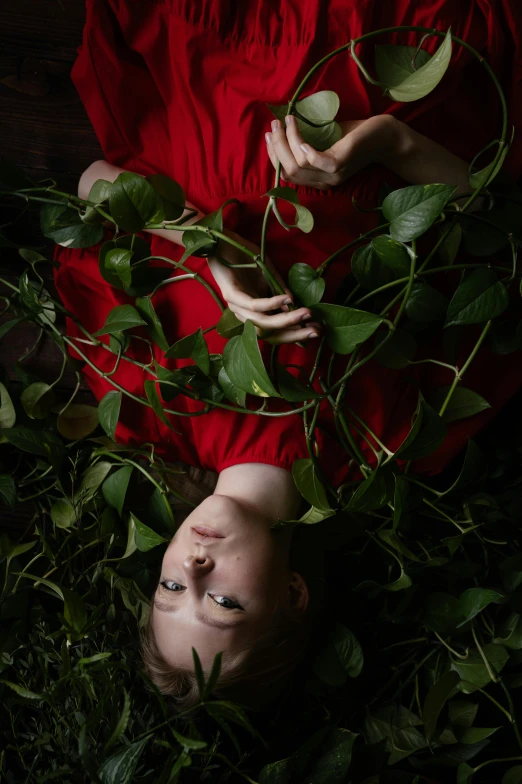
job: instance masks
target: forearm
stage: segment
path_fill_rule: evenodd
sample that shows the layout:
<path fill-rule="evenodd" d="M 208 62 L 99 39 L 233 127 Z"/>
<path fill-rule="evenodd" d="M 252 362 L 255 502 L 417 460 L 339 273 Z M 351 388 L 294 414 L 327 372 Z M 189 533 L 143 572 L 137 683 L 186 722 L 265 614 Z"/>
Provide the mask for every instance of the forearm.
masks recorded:
<path fill-rule="evenodd" d="M 406 181 L 412 184 L 444 183 L 458 186 L 454 198 L 470 193 L 471 189 L 469 183 L 469 164 L 442 146 L 397 120 L 395 143 L 384 154 L 380 161 Z"/>
<path fill-rule="evenodd" d="M 80 178 L 78 186 L 78 197 L 84 199 L 88 199 L 88 195 L 95 181 L 99 179 L 103 179 L 114 182 L 118 175 L 126 170 L 111 164 L 105 160 L 97 160 L 90 165 L 83 173 Z M 181 246 L 183 245 L 182 239 L 184 232 L 180 230 L 162 229 L 144 229 L 149 233 L 162 237 L 172 242 Z M 185 225 L 191 225 L 205 215 L 198 210 L 197 214 L 188 220 Z M 182 214 L 185 216 L 192 210 L 197 208 L 189 202 L 185 202 L 188 209 Z"/>

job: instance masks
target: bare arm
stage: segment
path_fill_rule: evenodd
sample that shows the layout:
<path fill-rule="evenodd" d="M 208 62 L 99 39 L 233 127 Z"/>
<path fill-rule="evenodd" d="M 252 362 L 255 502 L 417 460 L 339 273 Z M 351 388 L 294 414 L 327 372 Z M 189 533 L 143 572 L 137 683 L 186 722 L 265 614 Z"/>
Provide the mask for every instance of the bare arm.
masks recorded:
<path fill-rule="evenodd" d="M 80 178 L 78 186 L 78 197 L 84 199 L 88 199 L 88 195 L 95 181 L 99 179 L 103 179 L 114 182 L 118 175 L 126 170 L 111 164 L 107 160 L 100 159 L 92 163 L 83 173 Z M 183 231 L 164 229 L 144 229 L 149 233 L 162 237 L 178 245 L 182 246 Z M 186 225 L 190 225 L 205 216 L 198 209 L 198 213 L 186 222 Z M 187 202 L 187 207 L 193 209 L 197 209 L 195 206 Z M 188 208 L 182 215 L 190 214 Z"/>

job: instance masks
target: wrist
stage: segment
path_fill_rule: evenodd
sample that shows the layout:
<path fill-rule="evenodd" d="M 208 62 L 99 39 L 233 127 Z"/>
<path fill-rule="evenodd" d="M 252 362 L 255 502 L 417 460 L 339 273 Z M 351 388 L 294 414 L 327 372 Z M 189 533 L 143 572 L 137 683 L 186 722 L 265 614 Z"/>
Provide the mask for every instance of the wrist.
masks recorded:
<path fill-rule="evenodd" d="M 400 166 L 411 156 L 414 146 L 414 142 L 409 128 L 406 124 L 389 114 L 381 115 L 383 128 L 383 142 L 380 148 L 378 156 L 378 162 L 393 170 Z"/>

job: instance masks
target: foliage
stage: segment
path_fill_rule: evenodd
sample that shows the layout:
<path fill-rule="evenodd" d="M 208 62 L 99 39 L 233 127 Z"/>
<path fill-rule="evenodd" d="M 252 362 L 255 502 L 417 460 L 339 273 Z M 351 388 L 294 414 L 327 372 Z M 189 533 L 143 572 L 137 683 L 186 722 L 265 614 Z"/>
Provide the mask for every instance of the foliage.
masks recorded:
<path fill-rule="evenodd" d="M 485 341 L 497 352 L 519 354 L 521 329 L 517 252 L 522 224 L 522 193 L 500 167 L 509 144 L 502 92 L 503 126 L 493 159 L 484 169 L 470 171 L 470 193 L 463 207 L 453 201 L 454 186 L 439 183 L 406 187 L 387 194 L 379 207 L 382 223 L 341 250 L 354 249 L 346 299 L 334 302 L 323 277 L 339 250 L 315 270 L 301 261 L 289 272 L 292 291 L 326 327 L 318 352 L 331 357 L 328 377 L 295 376 L 276 359 L 266 368 L 253 324 L 239 325 L 226 310 L 216 329 L 228 339 L 223 356 L 210 355 L 202 329 L 168 346 L 152 300 L 173 269 L 154 265 L 148 244 L 135 234 L 149 228 L 184 229 L 185 252 L 174 271 L 199 282 L 211 297 L 208 285 L 184 263 L 193 255 L 208 256 L 223 239 L 223 208 L 188 227 L 183 225 L 185 196 L 180 185 L 164 175 L 121 174 L 114 183 L 96 181 L 87 200 L 35 183 L 7 160 L 0 163 L 0 179 L 11 198 L 42 200 L 41 225 L 44 236 L 70 248 L 88 247 L 101 241 L 106 220 L 117 230 L 99 251 L 100 271 L 107 284 L 126 291 L 135 303 L 115 307 L 97 333 L 82 339 L 113 352 L 117 368 L 140 327 L 164 357 L 188 358 L 192 364 L 173 372 L 156 362 L 139 400 L 173 428 L 175 412 L 165 406 L 177 393 L 250 415 L 270 414 L 273 397 L 280 416 L 302 414 L 310 457 L 295 463 L 292 476 L 310 508 L 296 524 L 301 537 L 323 536 L 330 577 L 329 609 L 310 655 L 275 712 L 248 717 L 242 706 L 212 699 L 221 657 L 206 680 L 194 650 L 200 704 L 176 719 L 139 667 L 137 628 L 144 626 L 161 556 L 176 526 L 169 494 L 170 469 L 147 447 L 126 447 L 114 441 L 124 389 L 115 386 L 96 408 L 56 399 L 57 381 L 50 385 L 18 368 L 19 385 L 0 384 L 0 501 L 6 507 L 25 502 L 35 510 L 29 530 L 14 543 L 5 532 L 0 541 L 3 571 L 1 688 L 3 749 L 0 766 L 6 781 L 176 782 L 181 781 L 337 782 L 414 784 L 428 777 L 462 784 L 521 781 L 522 744 L 513 697 L 520 685 L 522 559 L 519 550 L 520 486 L 518 432 L 492 441 L 488 456 L 471 440 L 456 477 L 447 474 L 429 482 L 415 474 L 415 460 L 433 453 L 446 438 L 448 423 L 478 414 L 490 404 L 461 381 Z M 424 349 L 443 330 L 453 383 L 419 399 L 409 435 L 394 452 L 347 406 L 347 381 L 370 359 L 395 368 L 436 361 Z M 450 63 L 453 40 L 479 55 L 449 33 L 420 30 L 443 39 L 435 55 L 389 44 L 377 49 L 375 80 L 356 56 L 356 44 L 381 32 L 367 33 L 324 58 L 349 49 L 364 76 L 396 100 L 419 100 L 441 81 Z M 0 328 L 1 339 L 21 321 L 32 321 L 54 340 L 67 362 L 70 346 L 96 370 L 78 343 L 60 329 L 66 309 L 47 294 L 39 269 L 46 256 L 22 247 L 19 254 L 30 266 L 4 300 L 13 317 Z M 337 136 L 338 97 L 329 90 L 298 100 L 310 72 L 286 107 L 271 107 L 276 115 L 295 113 L 309 142 L 326 149 Z M 361 478 L 335 489 L 324 480 L 313 434 L 319 405 L 332 405 L 341 441 Z M 312 230 L 313 218 L 292 189 L 279 187 L 280 166 L 266 208 L 289 229 Z M 245 249 L 275 292 L 281 291 L 261 255 Z M 278 198 L 295 206 L 296 224 L 284 224 L 277 208 Z M 367 462 L 354 436 L 361 435 L 375 458 Z M 468 353 L 456 364 L 455 329 Z M 485 207 L 474 214 L 468 210 L 480 193 Z M 344 370 L 333 373 L 333 359 L 345 356 Z"/>

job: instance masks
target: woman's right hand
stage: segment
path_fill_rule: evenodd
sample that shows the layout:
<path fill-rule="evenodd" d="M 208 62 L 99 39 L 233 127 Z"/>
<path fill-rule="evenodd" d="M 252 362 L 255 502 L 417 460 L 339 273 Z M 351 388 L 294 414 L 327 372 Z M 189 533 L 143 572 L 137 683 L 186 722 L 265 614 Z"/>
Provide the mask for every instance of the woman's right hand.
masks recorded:
<path fill-rule="evenodd" d="M 207 258 L 210 269 L 229 308 L 240 321 L 252 320 L 257 329 L 258 335 L 273 345 L 302 341 L 319 337 L 320 326 L 311 320 L 312 315 L 309 309 L 303 307 L 290 311 L 288 306 L 293 303 L 293 296 L 269 259 L 265 258 L 266 264 L 284 291 L 282 295 L 272 295 L 266 282 L 259 268 L 244 268 L 234 269 L 220 262 L 220 257 L 231 265 L 252 263 L 252 258 L 227 242 L 219 240 L 215 254 Z M 257 254 L 261 251 L 258 246 L 229 229 L 224 229 L 224 233 Z"/>

